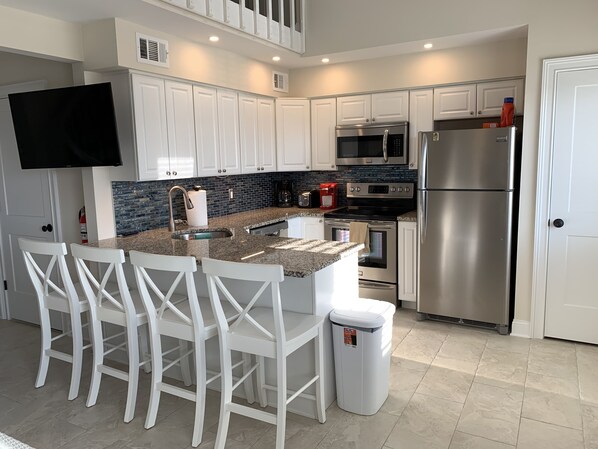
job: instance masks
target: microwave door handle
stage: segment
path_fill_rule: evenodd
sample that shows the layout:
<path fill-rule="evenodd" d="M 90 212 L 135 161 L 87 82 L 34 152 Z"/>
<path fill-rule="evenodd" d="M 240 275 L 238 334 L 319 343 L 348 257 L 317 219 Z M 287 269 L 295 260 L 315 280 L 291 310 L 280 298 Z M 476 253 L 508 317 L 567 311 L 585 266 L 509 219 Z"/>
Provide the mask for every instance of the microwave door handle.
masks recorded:
<path fill-rule="evenodd" d="M 385 162 L 388 162 L 388 150 L 387 145 L 388 141 L 389 129 L 385 129 L 384 131 L 383 140 L 383 144 L 382 148 L 383 152 L 383 157 Z"/>

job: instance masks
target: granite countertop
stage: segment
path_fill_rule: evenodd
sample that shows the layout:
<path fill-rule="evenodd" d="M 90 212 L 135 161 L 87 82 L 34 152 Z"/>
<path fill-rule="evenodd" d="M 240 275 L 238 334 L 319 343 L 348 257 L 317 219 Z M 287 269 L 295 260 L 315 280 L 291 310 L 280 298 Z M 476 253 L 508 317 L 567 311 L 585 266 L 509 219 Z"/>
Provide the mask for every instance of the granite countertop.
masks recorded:
<path fill-rule="evenodd" d="M 398 217 L 398 221 L 401 222 L 417 222 L 417 211 L 415 210 L 404 214 Z"/>
<path fill-rule="evenodd" d="M 204 256 L 221 260 L 252 263 L 277 264 L 282 265 L 286 276 L 304 278 L 363 248 L 363 244 L 252 235 L 247 233 L 247 229 L 258 227 L 301 216 L 322 216 L 324 212 L 319 209 L 294 208 L 266 208 L 209 219 L 208 226 L 191 228 L 178 225 L 177 232 L 187 231 L 191 229 L 229 230 L 233 233 L 232 237 L 203 240 L 177 240 L 171 238 L 172 234 L 165 228 L 146 231 L 132 236 L 111 238 L 89 243 L 90 246 L 106 248 L 121 248 L 127 253 L 132 250 L 166 255 L 195 256 L 199 264 Z"/>

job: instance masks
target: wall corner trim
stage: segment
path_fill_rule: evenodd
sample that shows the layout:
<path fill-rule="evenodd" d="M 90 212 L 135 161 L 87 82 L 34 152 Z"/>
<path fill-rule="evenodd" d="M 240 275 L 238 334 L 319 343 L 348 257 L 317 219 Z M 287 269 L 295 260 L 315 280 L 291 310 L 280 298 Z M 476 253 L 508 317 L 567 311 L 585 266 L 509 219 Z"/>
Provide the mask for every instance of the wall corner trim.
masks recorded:
<path fill-rule="evenodd" d="M 512 323 L 512 331 L 510 335 L 512 336 L 526 338 L 531 338 L 530 322 L 528 321 L 514 319 Z"/>

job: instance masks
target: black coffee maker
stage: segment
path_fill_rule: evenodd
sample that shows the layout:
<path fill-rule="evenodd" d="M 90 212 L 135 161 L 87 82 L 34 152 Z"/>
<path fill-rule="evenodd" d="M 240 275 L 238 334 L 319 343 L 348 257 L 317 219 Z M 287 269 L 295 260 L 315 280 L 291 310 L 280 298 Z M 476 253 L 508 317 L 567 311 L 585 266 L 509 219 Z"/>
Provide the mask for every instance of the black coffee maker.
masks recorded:
<path fill-rule="evenodd" d="M 291 207 L 293 204 L 292 186 L 290 181 L 285 180 L 281 181 L 274 181 L 274 196 L 275 194 L 274 202 L 277 207 Z"/>

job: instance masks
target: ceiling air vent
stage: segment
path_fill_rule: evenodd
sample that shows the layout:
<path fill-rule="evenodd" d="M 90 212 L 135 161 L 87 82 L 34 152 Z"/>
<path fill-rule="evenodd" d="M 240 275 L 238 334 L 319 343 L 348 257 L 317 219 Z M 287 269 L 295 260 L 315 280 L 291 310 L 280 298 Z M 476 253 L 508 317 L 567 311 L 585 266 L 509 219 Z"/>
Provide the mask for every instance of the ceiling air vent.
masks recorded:
<path fill-rule="evenodd" d="M 288 93 L 289 89 L 288 84 L 288 74 L 279 72 L 272 72 L 273 74 L 273 90 L 276 91 Z"/>
<path fill-rule="evenodd" d="M 161 66 L 164 67 L 169 67 L 168 56 L 168 42 L 164 40 L 138 33 L 136 34 L 137 44 L 137 58 L 138 62 Z"/>

